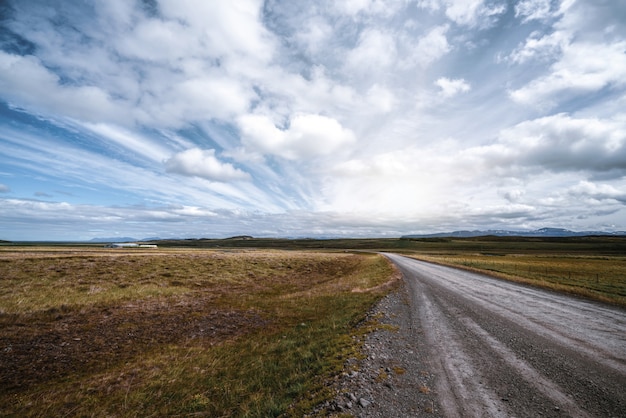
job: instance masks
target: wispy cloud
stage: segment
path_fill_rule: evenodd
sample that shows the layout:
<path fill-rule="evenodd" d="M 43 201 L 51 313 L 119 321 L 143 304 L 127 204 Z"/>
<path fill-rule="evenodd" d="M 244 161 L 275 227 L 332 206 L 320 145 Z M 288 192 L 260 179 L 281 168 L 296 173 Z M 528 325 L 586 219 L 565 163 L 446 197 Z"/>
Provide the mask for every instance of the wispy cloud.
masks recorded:
<path fill-rule="evenodd" d="M 626 27 L 620 19 L 626 9 L 620 2 L 522 0 L 514 3 L 497 0 L 377 0 L 325 2 L 243 0 L 236 2 L 175 1 L 79 3 L 10 0 L 3 23 L 6 35 L 0 43 L 0 156 L 2 225 L 19 225 L 0 232 L 12 238 L 28 231 L 54 236 L 73 231 L 130 231 L 123 235 L 249 234 L 256 235 L 384 235 L 475 226 L 539 227 L 549 225 L 575 228 L 626 228 L 623 192 L 626 188 Z"/>
<path fill-rule="evenodd" d="M 515 17 L 522 17 L 525 22 L 533 20 L 542 20 L 551 16 L 554 12 L 551 0 L 522 0 L 515 5 Z"/>

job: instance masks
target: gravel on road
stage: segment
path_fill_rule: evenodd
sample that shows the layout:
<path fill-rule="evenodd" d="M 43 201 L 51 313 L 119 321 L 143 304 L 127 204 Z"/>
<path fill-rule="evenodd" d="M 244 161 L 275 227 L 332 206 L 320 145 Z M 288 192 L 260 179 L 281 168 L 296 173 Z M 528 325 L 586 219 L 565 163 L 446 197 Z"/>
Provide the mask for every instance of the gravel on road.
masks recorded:
<path fill-rule="evenodd" d="M 388 255 L 403 273 L 403 285 L 379 302 L 369 314 L 367 324 L 376 321 L 379 325 L 361 337 L 363 357 L 348 359 L 344 372 L 333 383 L 337 396 L 317 409 L 330 416 L 386 417 L 626 417 L 626 312 L 622 309 L 508 282 L 465 271 L 422 262 L 395 255 Z"/>

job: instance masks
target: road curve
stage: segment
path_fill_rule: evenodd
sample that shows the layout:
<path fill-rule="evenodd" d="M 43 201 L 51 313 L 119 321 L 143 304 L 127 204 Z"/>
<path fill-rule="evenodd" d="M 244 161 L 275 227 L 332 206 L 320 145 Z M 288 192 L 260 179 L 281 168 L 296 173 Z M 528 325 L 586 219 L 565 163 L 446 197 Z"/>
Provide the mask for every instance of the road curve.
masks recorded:
<path fill-rule="evenodd" d="M 437 391 L 442 412 L 447 417 L 626 417 L 626 310 L 608 306 L 509 282 L 474 273 L 424 262 L 392 254 L 386 254 L 403 273 L 409 291 L 412 308 L 412 327 L 424 329 L 431 366 L 437 377 Z"/>

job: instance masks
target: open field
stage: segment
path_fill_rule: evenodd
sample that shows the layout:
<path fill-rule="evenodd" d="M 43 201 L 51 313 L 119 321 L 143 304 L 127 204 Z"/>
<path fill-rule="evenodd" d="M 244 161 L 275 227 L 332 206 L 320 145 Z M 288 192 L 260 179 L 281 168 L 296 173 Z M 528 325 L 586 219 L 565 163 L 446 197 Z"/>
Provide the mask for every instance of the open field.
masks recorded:
<path fill-rule="evenodd" d="M 161 241 L 159 245 L 202 247 L 264 247 L 294 249 L 350 249 L 388 251 L 406 254 L 421 259 L 483 272 L 494 276 L 615 304 L 626 306 L 626 236 L 538 237 L 507 237 L 485 236 L 468 238 L 376 239 L 338 239 L 326 240 L 304 239 L 295 240 L 250 238 L 246 239 Z"/>
<path fill-rule="evenodd" d="M 423 259 L 481 271 L 498 277 L 567 292 L 594 299 L 626 306 L 626 236 L 538 237 L 507 237 L 485 236 L 468 238 L 431 238 L 313 239 L 280 239 L 241 237 L 226 239 L 193 239 L 156 241 L 160 248 L 234 249 L 333 250 L 389 251 L 417 256 Z M 16 245 L 6 242 L 0 248 L 28 249 L 30 245 L 39 248 L 38 243 L 20 243 Z M 81 244 L 83 250 L 99 251 L 103 244 Z M 72 248 L 77 244 L 71 243 L 63 245 L 56 243 L 54 247 L 58 252 L 63 247 Z"/>
<path fill-rule="evenodd" d="M 389 288 L 379 286 L 394 276 L 394 270 L 384 258 L 366 251 L 391 251 L 430 261 L 485 272 L 495 276 L 626 306 L 626 239 L 622 237 L 527 238 L 484 237 L 464 239 L 282 240 L 256 239 L 162 241 L 157 249 L 104 249 L 101 244 L 16 245 L 9 243 L 0 246 L 0 416 L 25 416 L 89 415 L 101 416 L 276 416 L 282 414 L 298 416 L 327 395 L 326 380 L 341 369 L 346 358 L 357 355 L 351 333 L 369 307 Z M 365 250 L 355 254 L 344 249 Z"/>
<path fill-rule="evenodd" d="M 93 247 L 56 246 L 52 247 L 4 246 L 0 248 L 0 416 L 276 416 L 282 414 L 299 416 L 326 395 L 325 381 L 341 369 L 346 358 L 357 355 L 350 333 L 370 306 L 385 293 L 396 274 L 386 258 L 372 254 L 253 250 L 225 251 L 200 249 L 110 250 Z"/>

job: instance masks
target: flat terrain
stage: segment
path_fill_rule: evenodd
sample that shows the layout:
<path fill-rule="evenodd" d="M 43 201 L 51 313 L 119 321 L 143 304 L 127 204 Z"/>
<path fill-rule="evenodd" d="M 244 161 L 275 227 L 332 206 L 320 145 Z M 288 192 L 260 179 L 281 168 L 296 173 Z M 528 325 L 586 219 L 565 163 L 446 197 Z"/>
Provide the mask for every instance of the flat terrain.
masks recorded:
<path fill-rule="evenodd" d="M 425 260 L 480 271 L 498 277 L 620 305 L 626 307 L 626 236 L 535 237 L 483 236 L 468 238 L 411 238 L 389 239 L 267 239 L 246 237 L 219 240 L 215 239 L 167 240 L 158 242 L 160 246 L 195 248 L 270 248 L 295 250 L 330 249 L 342 249 L 401 253 Z"/>
<path fill-rule="evenodd" d="M 344 361 L 356 349 L 349 334 L 394 278 L 394 270 L 384 257 L 373 254 L 236 250 L 170 249 L 160 250 L 53 247 L 5 247 L 0 249 L 0 416 L 276 416 L 284 413 L 299 416 L 325 395 L 325 380 L 340 371 Z"/>
<path fill-rule="evenodd" d="M 626 402 L 626 313 L 623 309 L 500 280 L 474 273 L 389 254 L 404 274 L 411 314 L 409 321 L 397 331 L 395 338 L 405 342 L 417 352 L 415 364 L 434 376 L 431 385 L 438 398 L 429 411 L 447 417 L 571 416 L 576 417 L 625 417 Z M 385 391 L 379 391 L 372 401 L 390 409 L 372 408 L 361 416 L 391 416 L 395 413 L 407 414 L 410 406 L 423 413 L 425 409 L 411 400 L 401 406 L 389 401 Z M 411 382 L 400 376 L 396 378 L 395 397 L 402 396 L 404 388 Z M 384 357 L 389 355 L 382 350 L 376 357 Z"/>
<path fill-rule="evenodd" d="M 100 245 L 0 245 L 0 416 L 289 416 L 347 414 L 362 417 L 413 416 L 624 416 L 625 367 L 626 239 L 617 237 L 578 237 L 570 239 L 523 239 L 485 237 L 469 239 L 273 240 L 256 239 L 159 241 L 159 249 L 105 249 Z M 386 297 L 374 312 L 369 310 L 397 284 L 400 274 L 378 250 L 406 254 L 414 259 L 388 254 L 404 273 L 404 285 Z"/>

